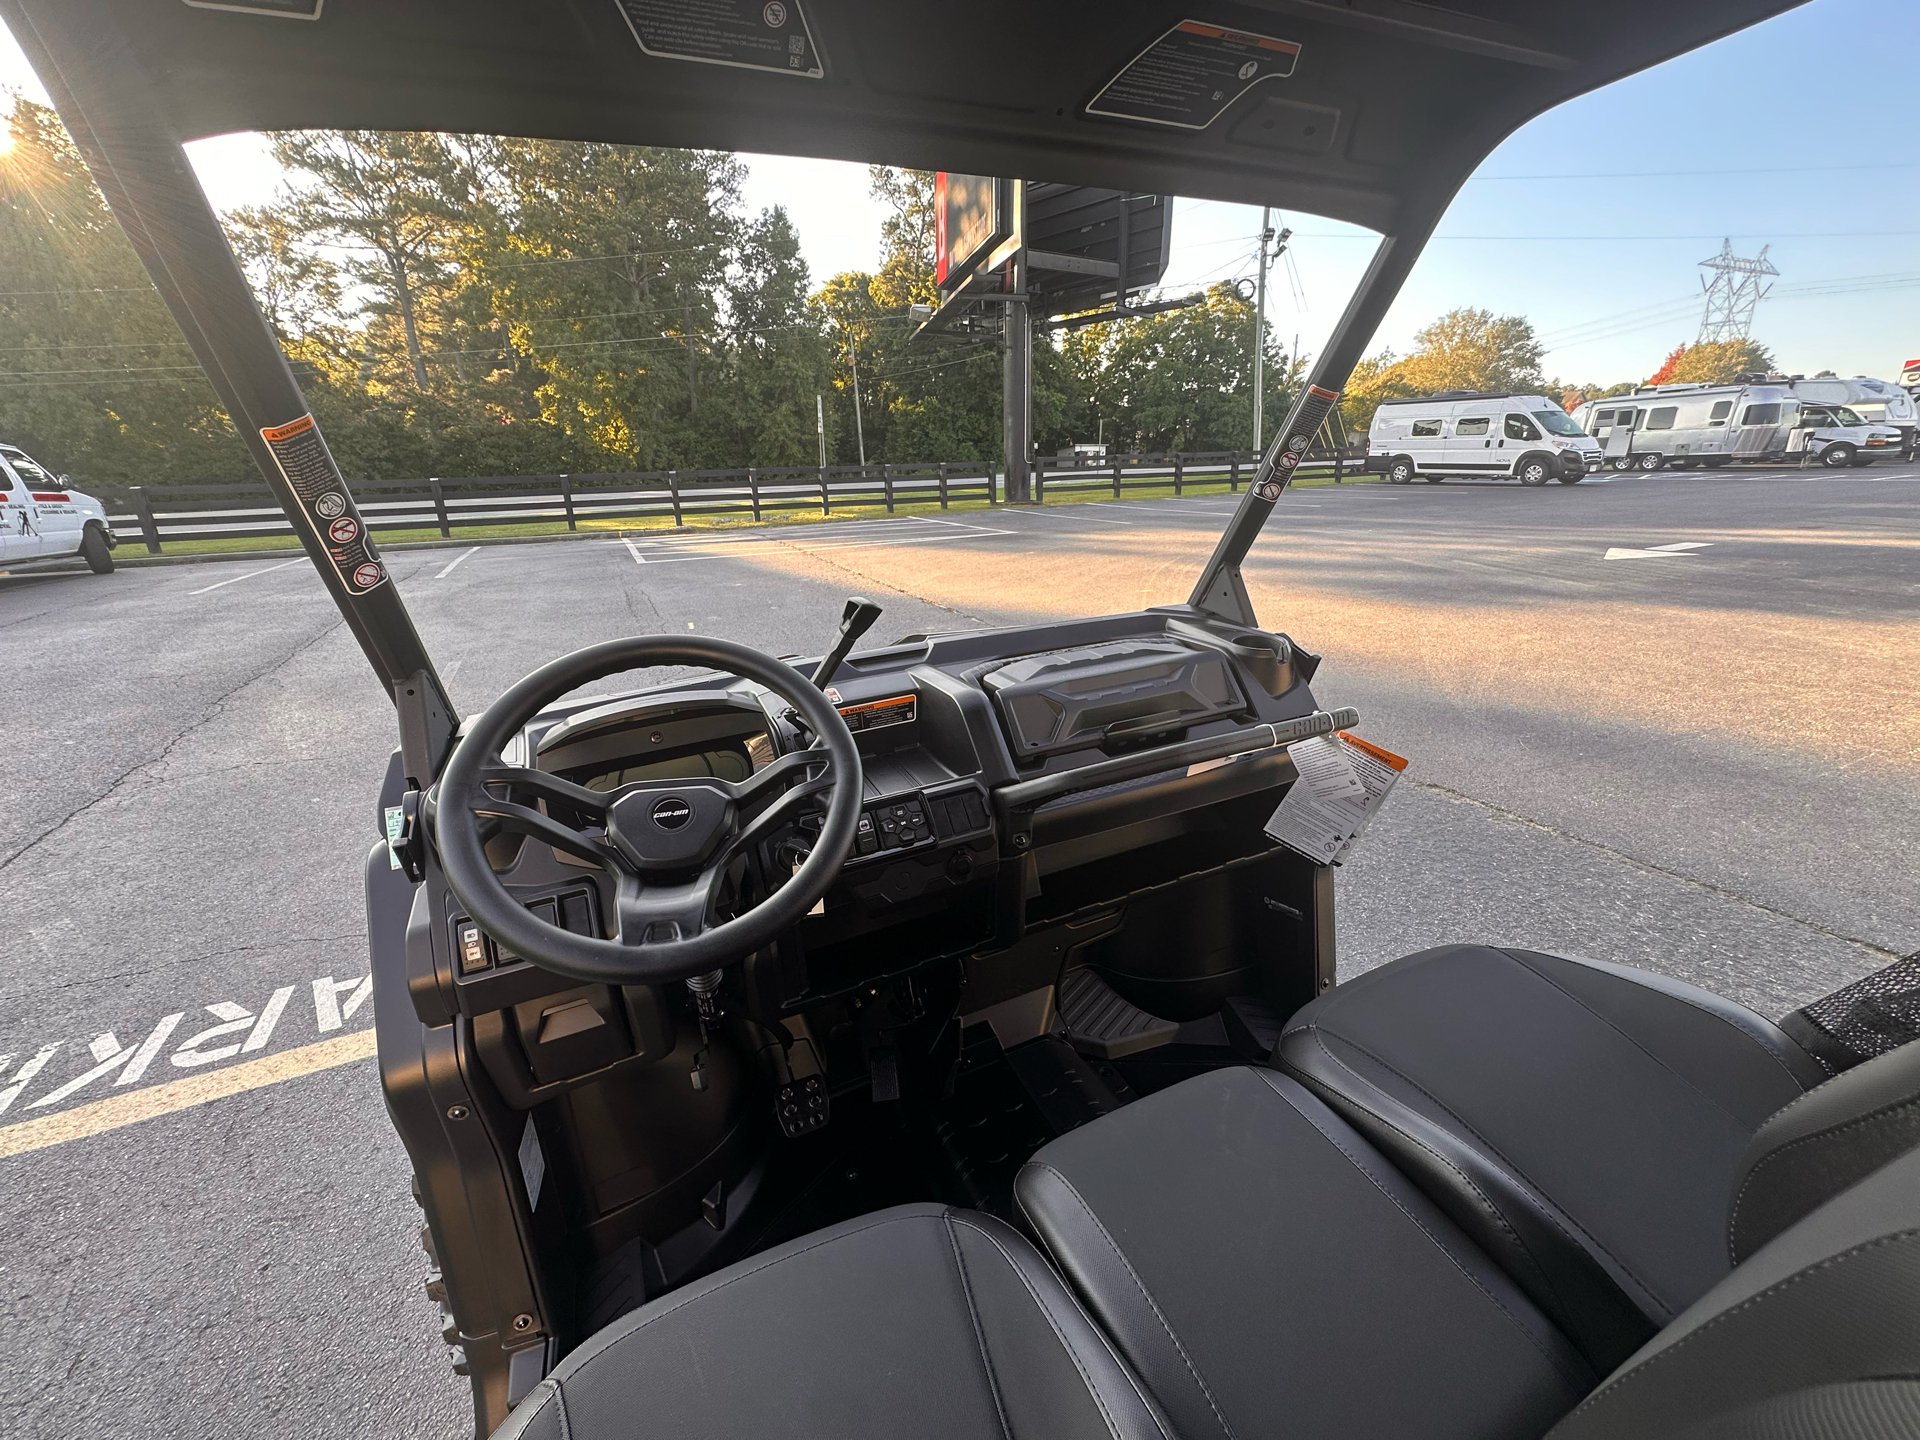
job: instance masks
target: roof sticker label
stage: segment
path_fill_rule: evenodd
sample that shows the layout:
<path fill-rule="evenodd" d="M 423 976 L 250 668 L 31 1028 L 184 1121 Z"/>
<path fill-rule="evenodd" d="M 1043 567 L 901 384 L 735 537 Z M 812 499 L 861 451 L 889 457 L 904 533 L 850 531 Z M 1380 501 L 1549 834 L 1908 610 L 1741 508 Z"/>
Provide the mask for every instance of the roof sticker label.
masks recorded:
<path fill-rule="evenodd" d="M 284 425 L 264 428 L 259 431 L 298 505 L 302 517 L 327 556 L 335 575 L 350 594 L 360 597 L 388 581 L 384 566 L 312 416 L 308 413 Z"/>
<path fill-rule="evenodd" d="M 643 52 L 650 56 L 774 72 L 815 79 L 824 79 L 824 67 L 799 0 L 614 0 Z"/>
<path fill-rule="evenodd" d="M 1293 74 L 1301 48 L 1298 43 L 1187 19 L 1168 30 L 1125 66 L 1088 104 L 1085 113 L 1203 131 L 1256 83 Z"/>

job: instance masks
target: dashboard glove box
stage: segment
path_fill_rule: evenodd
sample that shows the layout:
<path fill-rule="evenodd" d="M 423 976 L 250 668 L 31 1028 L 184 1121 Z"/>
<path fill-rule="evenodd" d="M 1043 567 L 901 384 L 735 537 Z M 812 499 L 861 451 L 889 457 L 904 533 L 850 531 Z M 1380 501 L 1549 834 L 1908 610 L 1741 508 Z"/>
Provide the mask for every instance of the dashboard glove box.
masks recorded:
<path fill-rule="evenodd" d="M 1128 723 L 1150 719 L 1155 733 L 1177 729 L 1245 711 L 1249 704 L 1233 671 L 1233 664 L 1221 651 L 1160 639 L 1139 639 L 1073 648 L 1020 658 L 988 672 L 979 681 L 994 701 L 1017 762 L 1102 743 L 1111 729 L 1117 737 L 1129 729 Z"/>

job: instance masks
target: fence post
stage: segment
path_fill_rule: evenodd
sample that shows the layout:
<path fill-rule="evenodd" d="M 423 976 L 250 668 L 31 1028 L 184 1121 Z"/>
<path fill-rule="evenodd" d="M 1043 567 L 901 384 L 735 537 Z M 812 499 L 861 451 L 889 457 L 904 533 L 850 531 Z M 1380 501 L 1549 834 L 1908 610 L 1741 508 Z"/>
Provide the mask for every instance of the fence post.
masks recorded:
<path fill-rule="evenodd" d="M 1183 455 L 1177 451 L 1174 457 L 1174 486 L 1176 497 L 1183 496 Z"/>
<path fill-rule="evenodd" d="M 757 474 L 757 468 L 749 467 L 748 472 L 748 479 L 753 520 L 757 523 L 762 519 Z"/>
<path fill-rule="evenodd" d="M 442 481 L 437 477 L 431 477 L 429 481 L 439 533 L 444 538 L 450 538 L 449 516 L 446 509 Z"/>
<path fill-rule="evenodd" d="M 1122 490 L 1121 472 L 1122 464 L 1120 457 L 1116 456 L 1112 468 L 1112 495 L 1116 501 L 1121 498 Z"/>
<path fill-rule="evenodd" d="M 1343 484 L 1343 453 L 1337 448 L 1334 452 L 1334 484 Z"/>
<path fill-rule="evenodd" d="M 161 544 L 156 520 L 153 513 L 149 496 L 142 486 L 130 486 L 130 491 L 148 551 L 152 554 L 161 554 Z"/>
<path fill-rule="evenodd" d="M 1035 503 L 1044 505 L 1045 463 L 1037 455 L 1032 470 Z"/>
<path fill-rule="evenodd" d="M 563 473 L 559 477 L 564 510 L 569 531 L 577 531 L 576 515 L 570 474 Z"/>
<path fill-rule="evenodd" d="M 940 462 L 938 474 L 938 488 L 940 508 L 944 511 L 948 509 L 949 502 L 948 491 L 948 462 Z"/>
<path fill-rule="evenodd" d="M 987 496 L 990 507 L 996 506 L 1000 503 L 998 495 L 998 488 L 997 469 L 994 461 L 990 458 L 986 463 L 986 480 Z"/>
<path fill-rule="evenodd" d="M 883 482 L 886 512 L 890 514 L 894 513 L 894 473 L 892 463 L 883 464 Z"/>
<path fill-rule="evenodd" d="M 674 520 L 675 529 L 684 527 L 680 493 L 677 478 L 677 471 L 671 469 L 667 474 Z"/>
<path fill-rule="evenodd" d="M 823 516 L 830 515 L 830 501 L 826 468 L 822 465 L 818 470 L 818 478 L 821 502 L 821 512 Z"/>
<path fill-rule="evenodd" d="M 1240 466 L 1240 457 L 1236 451 L 1231 461 L 1230 478 L 1230 493 L 1237 494 L 1239 484 Z"/>

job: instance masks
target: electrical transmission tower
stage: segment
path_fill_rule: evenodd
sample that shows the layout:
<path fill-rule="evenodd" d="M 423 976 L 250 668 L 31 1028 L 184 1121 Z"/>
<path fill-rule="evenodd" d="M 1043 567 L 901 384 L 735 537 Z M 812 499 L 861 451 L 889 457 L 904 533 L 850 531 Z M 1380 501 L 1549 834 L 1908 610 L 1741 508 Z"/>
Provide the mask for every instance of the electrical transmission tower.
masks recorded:
<path fill-rule="evenodd" d="M 1763 246 L 1755 258 L 1743 258 L 1733 255 L 1730 239 L 1724 239 L 1721 251 L 1715 256 L 1699 263 L 1702 268 L 1713 272 L 1712 278 L 1702 277 L 1705 302 L 1697 343 L 1749 339 L 1753 316 L 1758 303 L 1772 288 L 1762 279 L 1779 273 L 1767 258 L 1769 246 Z"/>

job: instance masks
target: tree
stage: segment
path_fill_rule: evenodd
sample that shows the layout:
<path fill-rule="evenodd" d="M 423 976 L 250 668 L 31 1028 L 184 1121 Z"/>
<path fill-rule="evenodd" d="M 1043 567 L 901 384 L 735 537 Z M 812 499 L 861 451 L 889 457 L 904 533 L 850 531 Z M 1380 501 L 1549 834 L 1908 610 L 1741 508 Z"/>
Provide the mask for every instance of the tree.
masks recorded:
<path fill-rule="evenodd" d="M 1447 390 L 1533 391 L 1545 383 L 1539 366 L 1545 352 L 1528 321 L 1518 316 L 1496 317 L 1486 310 L 1462 308 L 1448 312 L 1416 334 L 1416 349 L 1398 365 L 1398 378 L 1414 395 Z"/>
<path fill-rule="evenodd" d="M 1489 311 L 1462 307 L 1448 312 L 1415 334 L 1416 349 L 1401 360 L 1387 350 L 1356 364 L 1341 404 L 1349 430 L 1364 432 L 1370 426 L 1374 411 L 1385 400 L 1456 390 L 1539 392 L 1547 385 L 1539 367 L 1545 351 L 1524 316 L 1495 316 Z"/>
<path fill-rule="evenodd" d="M 309 238 L 332 241 L 350 251 L 344 268 L 351 279 L 371 293 L 361 312 L 369 318 L 390 318 L 400 325 L 411 382 L 420 393 L 431 388 L 422 338 L 422 311 L 432 293 L 448 283 L 456 237 L 476 199 L 477 177 L 454 143 L 439 134 L 360 131 L 316 131 L 282 134 L 272 142 L 273 158 L 304 182 L 283 217 Z"/>
<path fill-rule="evenodd" d="M 1211 285 L 1201 305 L 1092 326 L 1069 333 L 1060 348 L 1084 395 L 1083 439 L 1104 419 L 1106 434 L 1123 448 L 1156 451 L 1245 449 L 1252 443 L 1251 339 L 1253 308 L 1230 283 Z M 1298 375 L 1269 339 L 1267 343 L 1267 413 L 1278 423 L 1297 387 Z"/>
<path fill-rule="evenodd" d="M 1675 368 L 1688 349 L 1687 345 L 1683 342 L 1670 351 L 1660 366 L 1647 379 L 1645 383 L 1650 384 L 1668 383 L 1672 379 Z"/>
<path fill-rule="evenodd" d="M 1763 345 L 1749 339 L 1732 339 L 1680 347 L 1647 383 L 1690 383 L 1723 384 L 1735 382 L 1741 375 L 1751 373 L 1772 373 L 1777 362 Z"/>
<path fill-rule="evenodd" d="M 186 480 L 237 481 L 251 477 L 251 462 L 193 356 L 53 111 L 17 95 L 6 122 L 11 143 L 0 154 L 0 433 L 87 488 Z"/>

